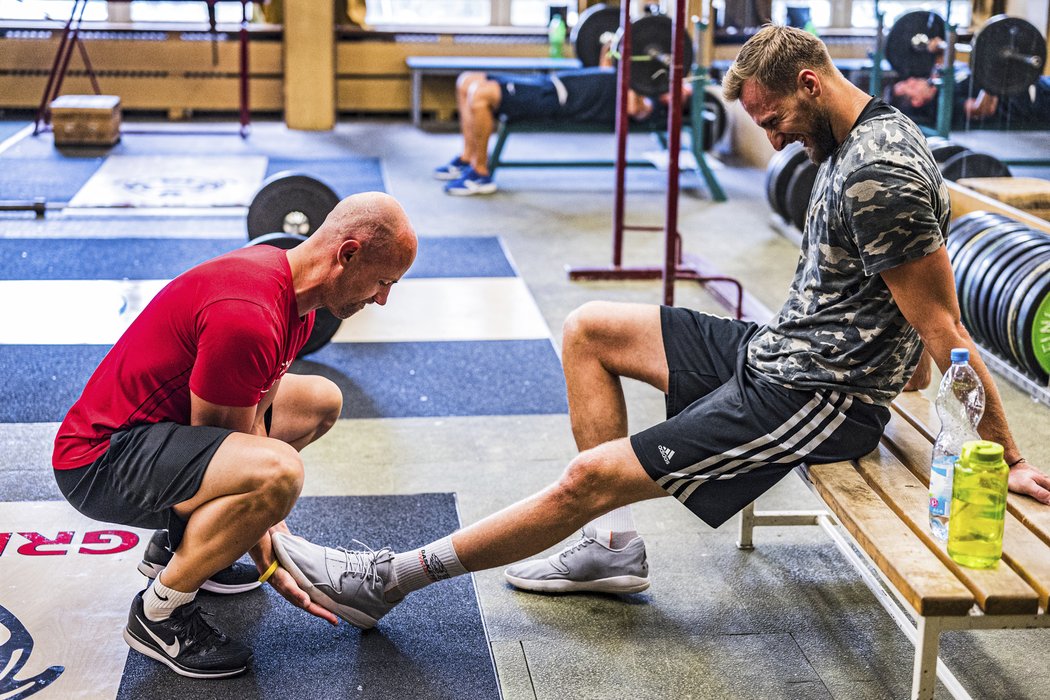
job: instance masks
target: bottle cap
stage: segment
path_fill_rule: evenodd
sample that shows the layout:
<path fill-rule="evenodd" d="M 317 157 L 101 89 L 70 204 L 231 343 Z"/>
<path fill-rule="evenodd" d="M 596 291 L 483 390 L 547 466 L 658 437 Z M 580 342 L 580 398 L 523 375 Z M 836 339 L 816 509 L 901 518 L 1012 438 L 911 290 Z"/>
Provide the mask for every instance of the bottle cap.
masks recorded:
<path fill-rule="evenodd" d="M 1003 446 L 993 441 L 978 440 L 976 441 L 968 441 L 963 443 L 960 458 L 960 462 L 971 465 L 975 463 L 988 464 L 996 464 L 1003 461 L 1004 450 Z"/>
<path fill-rule="evenodd" d="M 968 362 L 969 358 L 969 351 L 965 348 L 955 348 L 951 350 L 950 357 L 952 363 Z"/>

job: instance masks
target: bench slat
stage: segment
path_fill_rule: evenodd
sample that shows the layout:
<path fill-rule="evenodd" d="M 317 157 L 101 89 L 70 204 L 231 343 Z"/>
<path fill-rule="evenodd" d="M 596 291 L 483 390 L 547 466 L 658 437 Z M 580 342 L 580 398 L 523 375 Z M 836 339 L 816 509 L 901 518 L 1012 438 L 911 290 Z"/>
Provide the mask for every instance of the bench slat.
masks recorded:
<path fill-rule="evenodd" d="M 883 444 L 879 449 L 858 460 L 858 470 L 868 484 L 927 547 L 970 589 L 983 611 L 990 614 L 1033 614 L 1038 612 L 1039 596 L 1010 566 L 1000 565 L 993 569 L 980 570 L 963 567 L 949 558 L 944 544 L 933 537 L 928 528 L 928 487 L 917 479 Z"/>
<path fill-rule="evenodd" d="M 907 527 L 864 481 L 851 462 L 808 466 L 809 477 L 817 491 L 846 528 L 919 615 L 966 615 L 975 602 L 973 595 Z"/>
<path fill-rule="evenodd" d="M 1004 537 L 1004 560 L 1038 593 L 1040 606 L 1045 610 L 1050 599 L 1050 548 L 1009 512 L 1006 518 L 1006 529 Z M 892 415 L 885 432 L 883 442 L 922 484 L 928 484 L 931 443 L 899 415 Z"/>
<path fill-rule="evenodd" d="M 919 392 L 904 392 L 894 400 L 892 407 L 932 443 L 940 425 L 933 402 Z M 1027 496 L 1010 493 L 1007 500 L 1008 511 L 1012 514 L 1046 544 L 1050 546 L 1050 506 L 1044 505 Z M 926 475 L 928 480 L 928 464 Z"/>

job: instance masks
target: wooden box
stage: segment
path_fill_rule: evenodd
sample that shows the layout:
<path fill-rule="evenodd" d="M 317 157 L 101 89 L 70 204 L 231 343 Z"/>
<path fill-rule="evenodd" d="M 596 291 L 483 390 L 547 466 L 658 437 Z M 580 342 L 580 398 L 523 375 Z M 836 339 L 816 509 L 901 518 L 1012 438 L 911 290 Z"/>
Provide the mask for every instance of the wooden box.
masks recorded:
<path fill-rule="evenodd" d="M 121 111 L 119 96 L 110 95 L 62 95 L 51 102 L 51 119 L 55 145 L 95 145 L 110 146 L 116 144 L 120 139 Z"/>
<path fill-rule="evenodd" d="M 1039 178 L 1025 177 L 1011 177 L 1009 178 L 966 178 L 958 180 L 957 184 L 998 200 L 1013 207 L 1047 220 L 1050 210 L 1050 181 Z"/>

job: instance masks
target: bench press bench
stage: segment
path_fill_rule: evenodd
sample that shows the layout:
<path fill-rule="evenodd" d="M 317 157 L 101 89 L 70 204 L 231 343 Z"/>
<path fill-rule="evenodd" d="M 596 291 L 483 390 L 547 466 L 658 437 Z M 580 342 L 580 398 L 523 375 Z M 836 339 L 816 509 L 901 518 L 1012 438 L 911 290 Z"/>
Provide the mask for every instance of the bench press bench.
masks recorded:
<path fill-rule="evenodd" d="M 894 401 L 891 419 L 878 450 L 856 461 L 798 467 L 796 471 L 829 510 L 813 512 L 760 512 L 751 503 L 742 513 L 739 548 L 753 549 L 753 527 L 768 525 L 818 525 L 823 528 L 915 647 L 911 698 L 926 700 L 933 698 L 937 677 L 956 699 L 971 697 L 938 656 L 940 634 L 947 631 L 993 629 L 1026 629 L 1050 627 L 1047 611 L 1050 594 L 1050 508 L 1028 497 L 1009 493 L 1003 559 L 995 570 L 965 569 L 949 558 L 944 544 L 934 539 L 928 528 L 928 489 L 930 454 L 939 423 L 932 403 L 919 392 L 907 392 Z"/>

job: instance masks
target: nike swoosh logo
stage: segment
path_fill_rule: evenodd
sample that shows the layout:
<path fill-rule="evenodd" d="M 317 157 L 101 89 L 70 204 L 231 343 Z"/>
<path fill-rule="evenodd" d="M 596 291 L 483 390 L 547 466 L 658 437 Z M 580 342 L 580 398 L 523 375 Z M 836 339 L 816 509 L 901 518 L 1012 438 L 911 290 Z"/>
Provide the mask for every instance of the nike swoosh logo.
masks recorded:
<path fill-rule="evenodd" d="M 154 591 L 154 595 L 159 599 L 166 602 L 170 600 L 168 599 L 170 598 L 162 596 Z"/>
<path fill-rule="evenodd" d="M 177 657 L 180 651 L 180 645 L 177 637 L 172 644 L 168 644 L 151 630 L 149 628 L 146 622 L 140 617 L 136 616 L 143 629 L 157 642 L 167 655 L 173 658 Z"/>

